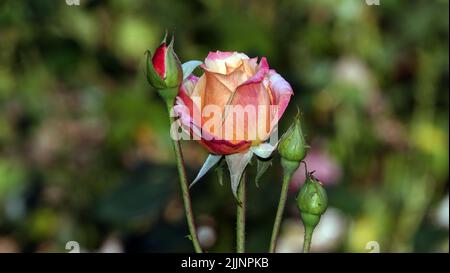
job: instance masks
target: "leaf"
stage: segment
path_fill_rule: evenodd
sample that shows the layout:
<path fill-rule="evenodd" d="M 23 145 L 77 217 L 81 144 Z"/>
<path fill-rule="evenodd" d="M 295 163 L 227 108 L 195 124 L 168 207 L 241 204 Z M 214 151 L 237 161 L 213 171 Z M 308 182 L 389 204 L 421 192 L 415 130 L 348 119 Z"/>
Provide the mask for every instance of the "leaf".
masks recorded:
<path fill-rule="evenodd" d="M 257 172 L 255 180 L 256 186 L 259 187 L 259 181 L 261 177 L 267 170 L 272 164 L 272 159 L 266 160 L 262 160 L 258 158 L 257 161 Z"/>
<path fill-rule="evenodd" d="M 183 80 L 186 80 L 198 66 L 202 64 L 202 62 L 201 61 L 193 60 L 191 61 L 189 61 L 182 64 L 183 76 Z"/>
<path fill-rule="evenodd" d="M 230 175 L 231 185 L 232 191 L 235 197 L 238 202 L 242 202 L 237 198 L 237 191 L 241 178 L 243 172 L 250 161 L 254 153 L 250 150 L 246 152 L 228 155 L 225 156 L 226 161 L 229 169 Z"/>
<path fill-rule="evenodd" d="M 254 146 L 250 147 L 250 150 L 258 156 L 258 157 L 266 159 L 270 157 L 275 149 L 276 149 L 277 145 L 272 145 L 269 143 L 262 143 L 257 146 Z"/>
<path fill-rule="evenodd" d="M 200 180 L 211 168 L 219 162 L 222 157 L 222 155 L 218 155 L 210 154 L 206 160 L 205 161 L 197 176 L 194 181 L 190 184 L 190 188 Z"/>

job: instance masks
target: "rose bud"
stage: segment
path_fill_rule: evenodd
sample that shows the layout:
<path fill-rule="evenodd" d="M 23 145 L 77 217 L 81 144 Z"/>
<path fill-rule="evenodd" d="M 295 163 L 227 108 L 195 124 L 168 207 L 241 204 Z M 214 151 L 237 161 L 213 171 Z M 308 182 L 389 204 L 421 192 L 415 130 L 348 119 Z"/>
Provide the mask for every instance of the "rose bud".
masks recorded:
<path fill-rule="evenodd" d="M 292 174 L 298 167 L 301 161 L 305 158 L 307 151 L 309 147 L 306 143 L 302 130 L 300 120 L 300 115 L 298 114 L 293 123 L 288 130 L 284 133 L 279 142 L 278 147 L 278 151 L 281 157 L 281 163 L 284 169 L 288 172 Z"/>
<path fill-rule="evenodd" d="M 300 115 L 297 115 L 293 123 L 289 129 L 285 133 L 282 137 L 280 141 L 278 146 L 278 150 L 282 158 L 291 161 L 300 162 L 305 158 L 307 151 L 309 147 L 306 143 L 302 130 L 300 120 Z"/>
<path fill-rule="evenodd" d="M 183 76 L 182 66 L 178 58 L 173 49 L 174 40 L 172 40 L 168 46 L 166 42 L 166 38 L 165 36 L 160 45 L 156 50 L 154 55 L 152 57 L 150 51 L 146 51 L 147 57 L 147 80 L 153 87 L 159 90 L 166 90 L 159 93 L 165 98 L 169 98 L 172 103 L 178 92 L 178 86 L 181 84 Z M 175 89 L 169 91 L 165 89 Z"/>
<path fill-rule="evenodd" d="M 304 252 L 308 252 L 312 236 L 313 231 L 319 222 L 322 214 L 327 210 L 328 201 L 327 194 L 320 181 L 317 180 L 312 174 L 307 172 L 305 182 L 303 186 L 300 190 L 297 197 L 297 205 L 300 211 L 301 218 L 305 227 L 305 237 Z"/>

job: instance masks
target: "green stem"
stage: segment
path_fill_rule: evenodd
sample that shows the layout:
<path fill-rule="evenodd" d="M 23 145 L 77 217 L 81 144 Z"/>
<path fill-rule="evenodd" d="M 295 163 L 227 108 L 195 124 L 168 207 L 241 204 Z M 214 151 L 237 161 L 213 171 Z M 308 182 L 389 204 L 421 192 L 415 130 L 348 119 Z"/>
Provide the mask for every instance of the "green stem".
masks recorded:
<path fill-rule="evenodd" d="M 272 232 L 269 250 L 270 253 L 274 253 L 276 248 L 280 227 L 283 214 L 285 207 L 289 187 L 289 183 L 293 174 L 299 166 L 299 162 L 295 162 L 286 160 L 282 158 L 281 160 L 281 164 L 283 168 L 283 176 L 282 187 L 276 215 Z"/>
<path fill-rule="evenodd" d="M 190 234 L 190 238 L 193 244 L 196 253 L 203 253 L 198 239 L 197 234 L 196 228 L 194 220 L 188 184 L 187 177 L 184 165 L 184 161 L 179 141 L 175 140 L 171 136 L 173 149 L 175 153 L 180 184 L 186 217 Z M 172 123 L 176 120 L 170 116 L 170 112 L 173 105 L 166 100 L 167 108 L 169 112 L 169 125 L 172 126 Z M 163 93 L 166 90 L 162 90 Z"/>
<path fill-rule="evenodd" d="M 281 192 L 277 210 L 275 219 L 272 232 L 269 251 L 270 253 L 274 253 L 276 248 L 281 222 L 286 203 L 288 190 L 289 182 L 291 178 L 291 175 L 287 174 L 289 175 L 283 175 L 283 179 Z"/>
<path fill-rule="evenodd" d="M 238 188 L 237 196 L 240 202 L 240 203 L 237 204 L 237 208 L 236 233 L 236 252 L 239 253 L 244 253 L 245 251 L 245 221 L 246 199 L 246 176 L 245 171 L 242 175 L 241 181 Z"/>
<path fill-rule="evenodd" d="M 312 237 L 312 236 L 314 229 L 314 228 L 308 225 L 305 225 L 305 230 L 303 246 L 303 253 L 309 253 Z"/>

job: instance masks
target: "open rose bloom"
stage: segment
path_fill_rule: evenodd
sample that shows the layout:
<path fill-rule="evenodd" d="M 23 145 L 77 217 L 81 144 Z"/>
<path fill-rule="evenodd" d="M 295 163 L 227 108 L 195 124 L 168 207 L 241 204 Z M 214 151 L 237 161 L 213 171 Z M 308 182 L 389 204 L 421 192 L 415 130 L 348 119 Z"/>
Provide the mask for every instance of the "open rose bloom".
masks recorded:
<path fill-rule="evenodd" d="M 234 157 L 241 159 L 248 163 L 253 153 L 261 157 L 269 157 L 274 148 L 266 143 L 284 112 L 293 94 L 291 86 L 278 74 L 270 68 L 265 57 L 261 58 L 259 64 L 257 58 L 250 58 L 241 52 L 210 52 L 201 67 L 205 71 L 201 77 L 190 76 L 185 80 L 180 88 L 174 109 L 176 114 L 180 117 L 182 128 L 209 150 L 213 157 L 212 163 L 216 163 L 225 154 L 231 172 L 230 161 L 237 161 Z M 239 169 L 243 169 L 240 164 Z"/>
<path fill-rule="evenodd" d="M 257 58 L 251 59 L 243 53 L 229 52 L 218 52 L 209 54 L 202 66 L 204 73 L 200 78 L 191 75 L 184 83 L 180 89 L 175 109 L 180 116 L 183 127 L 193 134 L 213 154 L 225 155 L 243 152 L 254 146 L 258 145 L 267 140 L 271 132 L 284 112 L 293 93 L 292 89 L 288 83 L 278 74 L 274 70 L 270 70 L 266 58 L 262 58 L 258 65 Z"/>

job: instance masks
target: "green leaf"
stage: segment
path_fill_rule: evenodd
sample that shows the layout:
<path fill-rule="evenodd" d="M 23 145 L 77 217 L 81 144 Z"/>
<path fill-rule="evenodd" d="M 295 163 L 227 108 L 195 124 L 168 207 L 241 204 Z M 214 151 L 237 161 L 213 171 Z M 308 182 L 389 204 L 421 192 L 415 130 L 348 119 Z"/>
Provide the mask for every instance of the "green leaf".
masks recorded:
<path fill-rule="evenodd" d="M 197 60 L 191 60 L 193 61 L 189 61 L 182 64 L 183 76 L 183 80 L 187 79 L 189 75 L 191 75 L 194 70 L 200 65 L 202 64 L 202 62 Z"/>
<path fill-rule="evenodd" d="M 263 160 L 259 158 L 257 158 L 257 172 L 255 180 L 256 186 L 259 187 L 259 181 L 262 176 L 268 169 L 272 164 L 272 159 L 267 160 Z"/>

